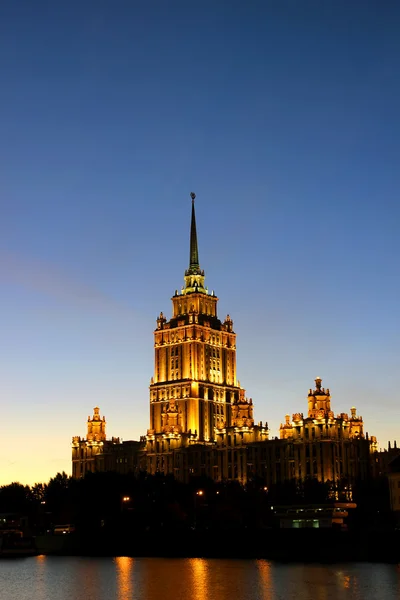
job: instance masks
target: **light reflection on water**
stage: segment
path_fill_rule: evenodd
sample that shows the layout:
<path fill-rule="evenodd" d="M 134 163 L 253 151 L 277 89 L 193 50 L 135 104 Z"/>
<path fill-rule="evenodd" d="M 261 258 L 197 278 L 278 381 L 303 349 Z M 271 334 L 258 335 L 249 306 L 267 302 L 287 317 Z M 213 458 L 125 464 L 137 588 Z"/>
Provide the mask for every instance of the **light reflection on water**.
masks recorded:
<path fill-rule="evenodd" d="M 129 557 L 116 557 L 115 561 L 117 572 L 117 584 L 118 600 L 125 600 L 133 597 L 133 589 L 134 579 L 133 575 L 134 559 Z"/>
<path fill-rule="evenodd" d="M 361 563 L 341 565 L 321 565 L 283 564 L 262 560 L 247 560 L 130 558 L 126 557 L 107 558 L 51 557 L 39 556 L 27 559 L 0 560 L 0 598 L 6 600 L 112 600 L 202 600 L 376 600 L 397 600 L 400 596 L 400 567 L 395 565 Z"/>
<path fill-rule="evenodd" d="M 190 595 L 191 599 L 196 600 L 203 600 L 203 598 L 207 597 L 208 589 L 208 585 L 207 560 L 200 558 L 193 558 L 189 560 L 189 566 L 191 570 L 191 575 L 192 581 L 190 589 Z"/>

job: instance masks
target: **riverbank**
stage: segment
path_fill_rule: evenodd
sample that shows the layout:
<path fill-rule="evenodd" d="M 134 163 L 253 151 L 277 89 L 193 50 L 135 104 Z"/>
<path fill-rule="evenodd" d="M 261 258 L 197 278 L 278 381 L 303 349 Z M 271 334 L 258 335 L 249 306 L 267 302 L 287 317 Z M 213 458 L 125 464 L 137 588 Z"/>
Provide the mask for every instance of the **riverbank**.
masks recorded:
<path fill-rule="evenodd" d="M 36 547 L 39 554 L 57 555 L 156 557 L 258 559 L 278 560 L 277 561 L 330 563 L 351 561 L 358 562 L 375 562 L 396 563 L 400 562 L 400 532 L 346 532 L 330 530 L 308 530 L 200 531 L 191 530 L 187 531 L 169 531 L 143 532 L 132 535 L 117 535 L 113 532 L 101 532 L 89 537 L 76 534 L 71 534 L 64 536 L 36 536 Z"/>

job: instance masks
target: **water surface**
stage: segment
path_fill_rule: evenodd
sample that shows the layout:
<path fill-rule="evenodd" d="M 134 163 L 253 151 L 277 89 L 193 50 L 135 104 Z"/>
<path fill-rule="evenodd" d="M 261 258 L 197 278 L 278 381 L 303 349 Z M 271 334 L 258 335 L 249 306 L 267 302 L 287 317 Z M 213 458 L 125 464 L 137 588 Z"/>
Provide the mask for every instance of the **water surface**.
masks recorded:
<path fill-rule="evenodd" d="M 280 564 L 264 560 L 131 558 L 126 557 L 108 558 L 52 557 L 40 556 L 24 559 L 0 559 L 0 600 L 7 600 L 333 600 L 398 600 L 400 596 L 400 567 L 395 565 L 361 563 L 337 565 L 316 565 Z"/>

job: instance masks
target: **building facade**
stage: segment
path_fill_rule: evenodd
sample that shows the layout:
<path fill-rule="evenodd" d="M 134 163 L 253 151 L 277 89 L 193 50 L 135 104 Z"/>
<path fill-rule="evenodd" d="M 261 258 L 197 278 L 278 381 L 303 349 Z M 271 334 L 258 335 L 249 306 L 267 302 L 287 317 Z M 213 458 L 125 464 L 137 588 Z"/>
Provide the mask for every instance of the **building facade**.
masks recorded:
<path fill-rule="evenodd" d="M 181 481 L 187 481 L 192 476 L 206 476 L 216 480 L 237 480 L 244 484 L 252 477 L 259 477 L 268 485 L 292 479 L 316 478 L 321 481 L 353 480 L 368 477 L 371 472 L 371 457 L 376 451 L 376 439 L 364 434 L 362 418 L 353 407 L 349 415 L 344 413 L 334 416 L 329 389 L 324 389 L 320 378 L 315 379 L 315 390 L 309 389 L 307 417 L 301 412 L 286 416 L 280 428 L 280 437 L 270 440 L 268 424 L 254 421 L 254 405 L 237 379 L 236 360 L 236 335 L 230 314 L 220 321 L 217 311 L 218 297 L 205 286 L 205 275 L 200 266 L 199 259 L 194 198 L 192 193 L 189 265 L 184 274 L 184 287 L 172 297 L 172 315 L 168 320 L 162 312 L 158 316 L 154 333 L 154 372 L 150 385 L 150 426 L 145 437 L 138 442 L 121 443 L 118 438 L 105 439 L 105 418 L 101 419 L 98 407 L 88 422 L 87 438 L 73 437 L 73 476 L 79 477 L 90 471 L 111 469 L 133 471 L 144 469 L 151 474 L 172 474 Z"/>
<path fill-rule="evenodd" d="M 329 389 L 322 388 L 322 379 L 318 376 L 315 380 L 315 389 L 310 389 L 307 397 L 308 407 L 307 417 L 302 413 L 295 413 L 290 421 L 290 415 L 285 415 L 285 422 L 280 425 L 280 439 L 287 442 L 287 461 L 289 468 L 289 474 L 292 478 L 301 479 L 305 477 L 315 477 L 322 481 L 336 481 L 343 478 L 353 480 L 359 477 L 365 478 L 370 470 L 372 454 L 377 451 L 377 442 L 375 436 L 364 435 L 362 417 L 357 415 L 356 407 L 351 407 L 350 416 L 346 413 L 341 413 L 335 416 L 331 406 L 331 397 Z"/>
<path fill-rule="evenodd" d="M 388 467 L 389 493 L 390 495 L 390 506 L 391 510 L 395 513 L 397 523 L 400 523 L 400 455 L 398 454 L 389 462 Z"/>
<path fill-rule="evenodd" d="M 268 439 L 268 426 L 254 423 L 252 400 L 246 398 L 245 391 L 238 383 L 236 369 L 236 338 L 231 317 L 227 315 L 223 321 L 218 318 L 217 309 L 218 298 L 213 291 L 209 292 L 205 284 L 204 270 L 200 269 L 193 193 L 192 202 L 189 266 L 184 275 L 184 285 L 180 292 L 176 291 L 172 299 L 172 317 L 168 320 L 160 313 L 154 335 L 155 360 L 154 373 L 150 387 L 150 427 L 147 433 L 146 453 L 148 473 L 173 473 L 180 479 L 185 479 L 183 472 L 194 473 L 197 468 L 189 465 L 194 454 L 207 457 L 201 461 L 203 474 L 218 479 L 226 475 L 228 467 L 221 453 L 212 452 L 227 446 L 228 436 L 238 436 L 247 443 Z M 196 446 L 198 452 L 186 451 Z"/>
<path fill-rule="evenodd" d="M 76 478 L 84 477 L 88 472 L 111 471 L 115 471 L 125 473 L 131 472 L 136 473 L 146 468 L 143 460 L 144 440 L 138 441 L 130 441 L 122 442 L 118 437 L 106 438 L 106 418 L 100 416 L 100 411 L 99 407 L 95 407 L 93 417 L 88 416 L 86 437 L 74 436 L 72 439 L 72 476 Z"/>

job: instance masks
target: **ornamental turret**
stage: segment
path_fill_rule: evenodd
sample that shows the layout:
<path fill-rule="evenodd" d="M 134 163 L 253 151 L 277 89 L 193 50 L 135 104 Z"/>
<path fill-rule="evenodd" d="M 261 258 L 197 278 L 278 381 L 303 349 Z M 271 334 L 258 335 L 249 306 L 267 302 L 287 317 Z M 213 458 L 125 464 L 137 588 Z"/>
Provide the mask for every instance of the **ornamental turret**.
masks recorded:
<path fill-rule="evenodd" d="M 92 417 L 88 416 L 87 427 L 87 441 L 93 441 L 98 442 L 106 440 L 106 421 L 104 415 L 102 418 L 100 415 L 100 410 L 98 406 L 93 409 L 94 413 Z"/>
<path fill-rule="evenodd" d="M 308 416 L 313 418 L 317 417 L 319 418 L 329 416 L 333 417 L 333 413 L 330 415 L 331 411 L 330 402 L 330 392 L 328 387 L 326 390 L 322 386 L 322 380 L 319 376 L 315 380 L 315 384 L 316 386 L 314 390 L 310 389 L 308 396 Z"/>

